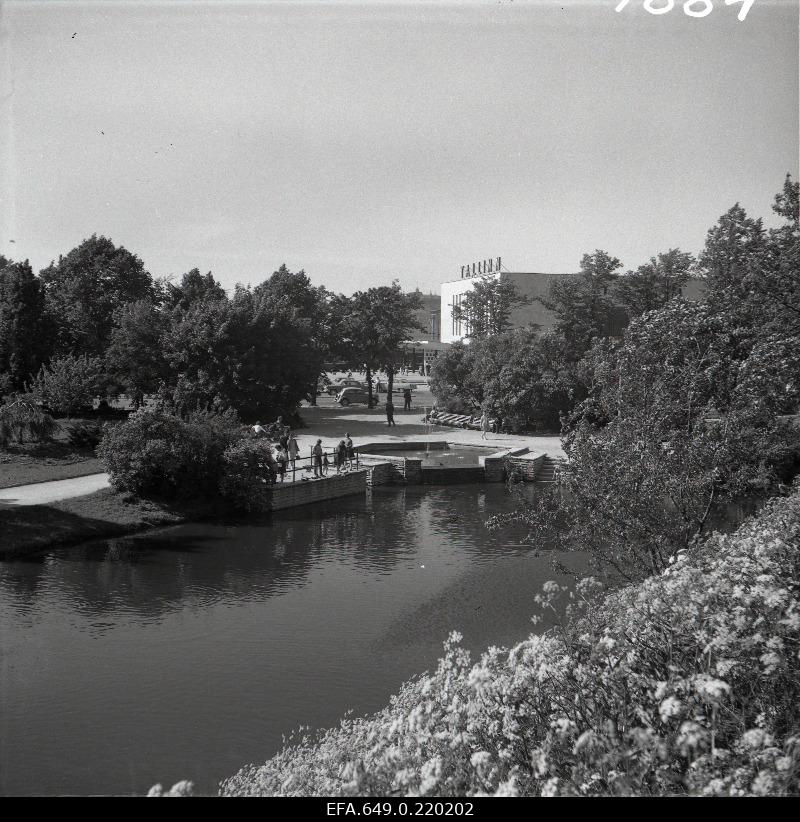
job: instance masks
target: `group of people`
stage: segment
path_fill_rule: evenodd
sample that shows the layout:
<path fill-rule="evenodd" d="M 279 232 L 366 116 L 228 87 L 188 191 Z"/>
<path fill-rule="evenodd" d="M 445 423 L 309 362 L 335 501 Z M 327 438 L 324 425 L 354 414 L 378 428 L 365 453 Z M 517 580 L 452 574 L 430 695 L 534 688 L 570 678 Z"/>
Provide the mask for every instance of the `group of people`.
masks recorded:
<path fill-rule="evenodd" d="M 275 444 L 275 455 L 269 457 L 269 465 L 274 474 L 274 481 L 283 482 L 290 466 L 293 479 L 297 468 L 296 462 L 300 454 L 300 449 L 297 439 L 289 426 L 285 426 L 281 417 L 275 423 L 267 427 L 262 426 L 258 421 L 252 427 L 253 437 L 268 439 Z M 345 437 L 338 443 L 332 454 L 336 474 L 352 469 L 356 458 L 355 448 L 349 433 L 345 433 Z M 331 466 L 329 455 L 319 438 L 311 450 L 311 468 L 315 478 L 327 476 Z"/>
<path fill-rule="evenodd" d="M 276 481 L 283 482 L 290 465 L 294 476 L 296 468 L 296 461 L 300 452 L 299 445 L 295 436 L 289 426 L 284 425 L 282 417 L 278 417 L 277 421 L 267 429 L 258 422 L 252 426 L 253 433 L 256 438 L 267 438 L 276 442 L 274 461 L 270 460 L 269 464 L 274 473 Z"/>
<path fill-rule="evenodd" d="M 351 469 L 356 458 L 354 446 L 350 435 L 346 432 L 345 439 L 340 440 L 333 453 L 333 461 L 337 474 Z M 316 443 L 312 448 L 312 461 L 314 476 L 316 478 L 327 476 L 330 468 L 330 461 L 327 453 L 322 445 L 322 440 L 318 439 Z"/>

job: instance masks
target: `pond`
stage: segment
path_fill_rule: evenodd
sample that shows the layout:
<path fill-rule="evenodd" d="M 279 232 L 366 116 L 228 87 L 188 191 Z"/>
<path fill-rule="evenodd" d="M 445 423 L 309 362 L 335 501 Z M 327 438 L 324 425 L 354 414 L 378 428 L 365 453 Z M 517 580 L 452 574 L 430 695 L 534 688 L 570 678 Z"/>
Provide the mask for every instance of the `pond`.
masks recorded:
<path fill-rule="evenodd" d="M 135 537 L 102 541 L 0 564 L 0 597 L 2 713 L 0 717 L 0 792 L 4 794 L 143 794 L 153 783 L 193 779 L 201 792 L 215 793 L 218 781 L 248 762 L 262 762 L 281 748 L 281 737 L 299 726 L 324 727 L 336 724 L 349 708 L 360 714 L 380 709 L 403 681 L 435 665 L 448 632 L 459 628 L 468 647 L 478 652 L 493 644 L 515 643 L 530 633 L 535 595 L 547 579 L 563 579 L 552 570 L 552 556 L 521 543 L 521 531 L 487 532 L 482 525 L 488 515 L 513 508 L 514 501 L 503 485 L 376 489 L 368 499 L 353 497 L 282 513 L 264 522 L 187 524 Z M 575 555 L 568 562 L 581 573 L 585 558 Z"/>

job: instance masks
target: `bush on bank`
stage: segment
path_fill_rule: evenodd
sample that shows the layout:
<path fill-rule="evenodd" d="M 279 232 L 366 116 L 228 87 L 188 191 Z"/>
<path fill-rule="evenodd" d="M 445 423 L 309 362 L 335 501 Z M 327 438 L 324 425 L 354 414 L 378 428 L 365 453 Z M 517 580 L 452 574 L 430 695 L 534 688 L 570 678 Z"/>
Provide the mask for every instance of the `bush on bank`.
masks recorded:
<path fill-rule="evenodd" d="M 246 438 L 245 431 L 234 414 L 197 413 L 185 419 L 158 408 L 152 410 L 141 409 L 130 416 L 127 422 L 116 427 L 106 434 L 97 450 L 110 475 L 112 487 L 144 497 L 172 500 L 222 497 L 234 507 L 248 511 L 269 507 L 270 468 L 271 450 L 269 444 Z"/>
<path fill-rule="evenodd" d="M 714 534 L 701 545 L 681 553 L 665 571 L 642 582 L 601 595 L 596 582 L 584 580 L 575 591 L 562 626 L 543 635 L 533 635 L 513 648 L 492 648 L 474 665 L 453 634 L 436 671 L 405 684 L 386 708 L 369 718 L 345 718 L 339 727 L 291 744 L 262 766 L 247 766 L 220 786 L 223 795 L 671 795 L 797 794 L 800 790 L 800 561 L 800 484 L 791 497 L 775 499 L 731 535 Z M 564 590 L 551 581 L 538 601 L 549 608 Z"/>

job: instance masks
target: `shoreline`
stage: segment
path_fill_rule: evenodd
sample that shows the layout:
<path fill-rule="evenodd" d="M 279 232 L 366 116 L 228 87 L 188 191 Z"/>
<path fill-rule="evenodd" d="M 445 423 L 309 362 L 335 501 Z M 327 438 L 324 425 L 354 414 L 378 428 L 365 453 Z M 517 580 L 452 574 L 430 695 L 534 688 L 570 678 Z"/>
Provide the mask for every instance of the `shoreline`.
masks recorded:
<path fill-rule="evenodd" d="M 152 529 L 177 525 L 187 521 L 214 519 L 230 515 L 230 510 L 205 501 L 201 504 L 170 504 L 129 497 L 107 488 L 90 494 L 41 505 L 0 507 L 0 560 L 12 560 L 46 551 L 51 548 L 66 548 L 91 540 L 126 536 Z"/>

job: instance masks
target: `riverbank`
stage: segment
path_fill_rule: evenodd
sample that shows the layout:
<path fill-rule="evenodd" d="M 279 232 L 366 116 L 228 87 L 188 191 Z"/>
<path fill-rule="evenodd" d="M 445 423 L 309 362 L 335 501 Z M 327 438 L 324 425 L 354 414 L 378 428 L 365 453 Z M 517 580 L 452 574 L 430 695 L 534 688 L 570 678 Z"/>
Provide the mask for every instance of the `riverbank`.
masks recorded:
<path fill-rule="evenodd" d="M 197 520 L 221 516 L 230 512 L 207 502 L 200 503 L 170 504 L 135 498 L 107 488 L 90 494 L 57 501 L 44 505 L 0 506 L 0 558 L 6 559 L 32 553 L 53 547 L 65 547 L 96 539 L 128 535 L 148 529 L 173 525 L 189 520 Z"/>

